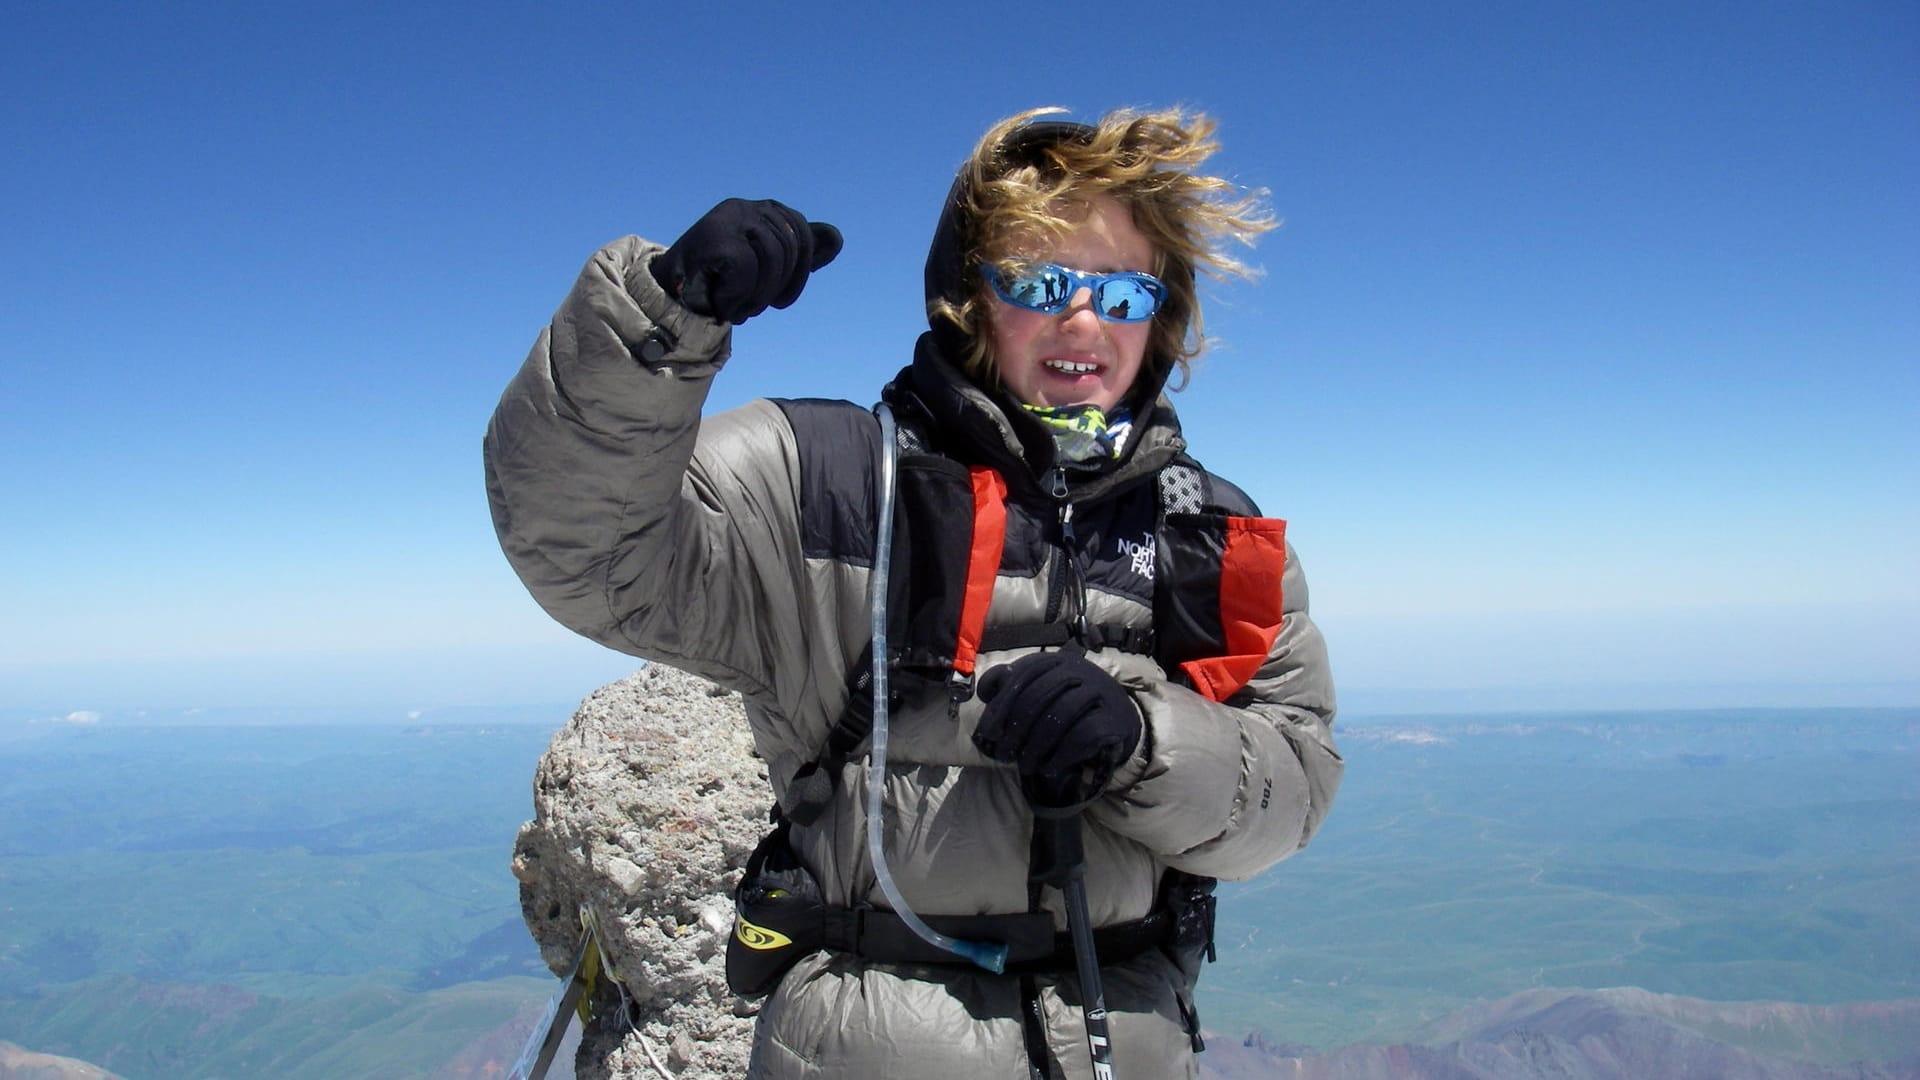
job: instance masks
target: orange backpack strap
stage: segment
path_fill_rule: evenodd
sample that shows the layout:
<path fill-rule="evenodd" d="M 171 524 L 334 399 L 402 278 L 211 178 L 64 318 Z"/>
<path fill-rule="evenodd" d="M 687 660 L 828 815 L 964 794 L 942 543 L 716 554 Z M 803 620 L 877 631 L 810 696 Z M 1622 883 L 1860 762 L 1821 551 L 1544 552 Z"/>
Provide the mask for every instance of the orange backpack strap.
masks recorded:
<path fill-rule="evenodd" d="M 969 677 L 973 675 L 985 629 L 988 609 L 1004 551 L 1006 531 L 1006 480 L 990 467 L 976 465 L 969 468 L 972 496 L 972 538 L 953 661 L 954 672 Z"/>

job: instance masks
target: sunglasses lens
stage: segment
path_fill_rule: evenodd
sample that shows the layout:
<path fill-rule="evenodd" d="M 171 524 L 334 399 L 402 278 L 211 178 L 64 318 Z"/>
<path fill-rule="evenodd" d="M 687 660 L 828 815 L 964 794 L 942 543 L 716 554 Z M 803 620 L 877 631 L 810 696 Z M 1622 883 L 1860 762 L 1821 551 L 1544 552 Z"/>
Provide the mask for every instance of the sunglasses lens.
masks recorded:
<path fill-rule="evenodd" d="M 1058 268 L 1042 266 L 1026 269 L 1018 275 L 1003 279 L 1002 292 L 1009 302 L 1036 311 L 1053 312 L 1063 307 L 1070 297 L 1072 286 L 1070 279 Z"/>
<path fill-rule="evenodd" d="M 1101 284 L 1096 299 L 1102 317 L 1110 321 L 1129 322 L 1143 321 L 1152 317 L 1160 303 L 1160 293 L 1140 277 L 1130 276 L 1110 279 Z"/>

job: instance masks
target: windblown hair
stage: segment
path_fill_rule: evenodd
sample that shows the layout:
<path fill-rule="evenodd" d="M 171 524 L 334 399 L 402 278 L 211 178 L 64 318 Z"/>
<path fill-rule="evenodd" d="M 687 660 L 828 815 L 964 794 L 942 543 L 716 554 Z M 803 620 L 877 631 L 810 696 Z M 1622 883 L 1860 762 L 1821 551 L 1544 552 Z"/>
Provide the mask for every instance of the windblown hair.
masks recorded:
<path fill-rule="evenodd" d="M 991 296 L 977 268 L 984 262 L 1008 271 L 1018 268 L 1022 254 L 1064 238 L 1083 220 L 1093 197 L 1108 194 L 1129 209 L 1133 223 L 1151 243 L 1157 255 L 1152 272 L 1166 283 L 1170 295 L 1152 321 L 1143 374 L 1160 382 L 1177 366 L 1182 386 L 1191 372 L 1190 361 L 1206 346 L 1195 276 L 1202 271 L 1218 279 L 1252 277 L 1255 272 L 1225 251 L 1228 239 L 1247 244 L 1276 224 L 1264 205 L 1265 190 L 1244 190 L 1228 180 L 1195 171 L 1218 149 L 1213 119 L 1176 108 L 1149 112 L 1119 109 L 1060 138 L 1037 141 L 1022 137 L 1036 120 L 1065 110 L 1043 107 L 999 121 L 984 135 L 963 167 L 962 235 L 966 300 L 937 298 L 930 302 L 930 316 L 955 325 L 972 343 L 967 355 L 959 359 L 969 377 L 986 385 L 993 379 L 992 341 L 986 322 Z"/>

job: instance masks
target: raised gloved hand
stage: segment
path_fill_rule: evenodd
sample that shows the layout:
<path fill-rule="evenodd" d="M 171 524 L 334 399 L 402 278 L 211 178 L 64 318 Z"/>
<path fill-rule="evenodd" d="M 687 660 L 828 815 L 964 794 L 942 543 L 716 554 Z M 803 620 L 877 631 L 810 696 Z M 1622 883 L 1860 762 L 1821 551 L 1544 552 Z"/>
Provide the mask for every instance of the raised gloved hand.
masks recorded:
<path fill-rule="evenodd" d="M 1129 692 L 1098 666 L 1074 652 L 1036 653 L 988 671 L 979 683 L 979 696 L 987 705 L 972 738 L 975 745 L 986 756 L 1018 767 L 1023 793 L 1036 810 L 1070 814 L 1101 795 L 1120 766 L 1128 760 L 1142 736 L 1142 717 Z"/>
<path fill-rule="evenodd" d="M 786 308 L 800 295 L 810 273 L 828 264 L 842 249 L 842 236 L 833 225 L 808 221 L 801 214 L 775 200 L 725 199 L 700 218 L 668 250 L 654 258 L 649 269 L 664 289 L 684 306 L 697 314 L 738 325 L 771 307 Z"/>

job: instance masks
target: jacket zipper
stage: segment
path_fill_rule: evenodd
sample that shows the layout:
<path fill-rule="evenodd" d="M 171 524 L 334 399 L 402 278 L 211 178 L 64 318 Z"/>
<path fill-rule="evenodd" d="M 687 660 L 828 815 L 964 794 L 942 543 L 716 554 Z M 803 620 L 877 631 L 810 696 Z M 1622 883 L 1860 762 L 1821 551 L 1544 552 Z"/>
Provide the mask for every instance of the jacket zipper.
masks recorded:
<path fill-rule="evenodd" d="M 1078 559 L 1076 538 L 1073 526 L 1073 505 L 1063 466 L 1056 465 L 1048 475 L 1048 492 L 1057 505 L 1057 544 L 1062 572 L 1050 574 L 1046 621 L 1050 623 L 1061 615 L 1063 606 L 1071 606 L 1068 627 L 1072 640 L 1082 646 L 1086 646 L 1088 626 L 1084 576 Z"/>

